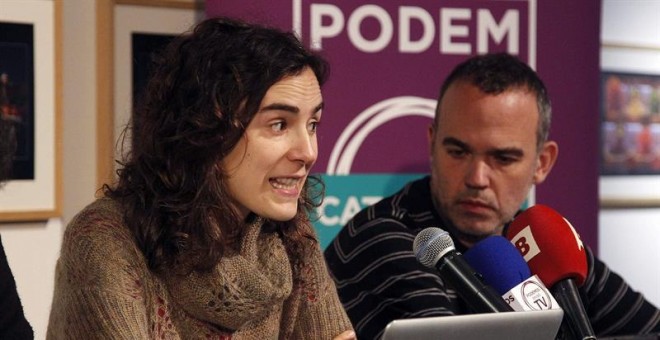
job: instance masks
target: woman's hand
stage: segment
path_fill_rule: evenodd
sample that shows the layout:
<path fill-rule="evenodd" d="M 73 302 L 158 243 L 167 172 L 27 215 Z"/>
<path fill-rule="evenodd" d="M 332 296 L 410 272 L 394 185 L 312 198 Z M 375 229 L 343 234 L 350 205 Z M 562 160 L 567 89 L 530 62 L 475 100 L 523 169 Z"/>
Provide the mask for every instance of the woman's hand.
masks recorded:
<path fill-rule="evenodd" d="M 335 340 L 357 340 L 357 338 L 355 333 L 353 330 L 350 330 L 343 332 L 332 339 Z"/>

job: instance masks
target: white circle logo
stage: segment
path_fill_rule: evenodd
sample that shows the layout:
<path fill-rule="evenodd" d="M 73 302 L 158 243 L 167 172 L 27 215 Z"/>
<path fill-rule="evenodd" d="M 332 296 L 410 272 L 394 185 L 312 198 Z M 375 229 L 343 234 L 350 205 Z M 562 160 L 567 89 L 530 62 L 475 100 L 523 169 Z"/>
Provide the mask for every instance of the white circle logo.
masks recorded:
<path fill-rule="evenodd" d="M 521 288 L 522 294 L 523 299 L 526 305 L 533 310 L 546 310 L 553 309 L 551 295 L 544 286 L 536 282 L 532 281 L 527 281 L 529 282 L 525 282 Z"/>
<path fill-rule="evenodd" d="M 397 118 L 409 116 L 421 116 L 433 119 L 437 102 L 436 100 L 413 96 L 401 96 L 384 100 L 369 107 L 354 118 L 343 131 L 339 137 L 331 153 L 326 173 L 330 175 L 345 175 L 349 174 L 355 156 L 360 147 L 369 134 L 377 128 L 387 122 Z"/>

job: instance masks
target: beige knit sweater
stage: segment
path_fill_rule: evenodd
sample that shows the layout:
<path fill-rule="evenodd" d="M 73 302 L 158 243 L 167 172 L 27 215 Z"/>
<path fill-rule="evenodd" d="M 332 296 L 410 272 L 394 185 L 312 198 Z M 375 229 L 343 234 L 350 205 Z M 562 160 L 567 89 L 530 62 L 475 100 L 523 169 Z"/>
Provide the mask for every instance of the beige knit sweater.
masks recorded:
<path fill-rule="evenodd" d="M 250 225 L 241 243 L 240 253 L 226 255 L 212 272 L 205 274 L 193 273 L 185 277 L 169 274 L 157 276 L 148 269 L 143 255 L 136 246 L 116 203 L 108 199 L 99 199 L 78 214 L 67 227 L 56 269 L 55 289 L 47 335 L 48 339 L 306 339 L 329 339 L 352 327 L 338 299 L 335 286 L 328 274 L 323 257 L 318 246 L 309 254 L 303 270 L 310 276 L 301 287 L 295 290 L 293 277 L 286 250 L 277 234 L 261 232 L 261 222 Z"/>

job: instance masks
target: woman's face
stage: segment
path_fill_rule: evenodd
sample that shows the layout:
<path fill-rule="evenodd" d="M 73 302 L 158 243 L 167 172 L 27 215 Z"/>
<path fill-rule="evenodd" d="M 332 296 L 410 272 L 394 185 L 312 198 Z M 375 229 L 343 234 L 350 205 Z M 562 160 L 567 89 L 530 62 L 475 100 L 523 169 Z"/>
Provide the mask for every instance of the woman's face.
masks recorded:
<path fill-rule="evenodd" d="M 263 217 L 278 221 L 291 220 L 297 212 L 299 196 L 311 168 L 317 158 L 318 151 L 317 144 L 316 129 L 321 117 L 323 102 L 320 87 L 314 72 L 307 68 L 298 75 L 286 77 L 270 87 L 265 95 L 255 116 L 247 127 L 245 132 L 233 150 L 220 162 L 227 175 L 230 194 L 239 213 L 244 218 L 251 212 Z"/>

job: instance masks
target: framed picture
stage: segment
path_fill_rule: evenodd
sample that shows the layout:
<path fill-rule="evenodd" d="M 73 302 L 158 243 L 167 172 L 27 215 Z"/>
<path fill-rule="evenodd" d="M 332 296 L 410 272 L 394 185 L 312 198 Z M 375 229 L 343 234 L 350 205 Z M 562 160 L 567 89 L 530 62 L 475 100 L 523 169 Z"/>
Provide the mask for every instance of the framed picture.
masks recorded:
<path fill-rule="evenodd" d="M 97 187 L 113 182 L 117 162 L 127 150 L 129 135 L 122 135 L 131 118 L 134 101 L 140 93 L 150 74 L 150 65 L 153 54 L 163 47 L 174 37 L 189 30 L 194 24 L 204 18 L 204 9 L 203 2 L 199 0 L 170 0 L 166 1 L 148 0 L 99 0 L 97 4 L 97 18 L 98 32 L 97 47 L 98 61 L 97 78 L 100 82 L 98 88 L 97 150 L 99 157 L 97 172 Z"/>
<path fill-rule="evenodd" d="M 602 77 L 602 107 L 601 134 L 602 138 L 601 167 L 601 175 L 660 175 L 660 75 L 646 75 L 627 73 L 603 72 Z"/>
<path fill-rule="evenodd" d="M 606 72 L 601 75 L 601 172 L 601 204 L 606 207 L 643 206 L 660 206 L 660 75 L 623 72 Z"/>
<path fill-rule="evenodd" d="M 0 118 L 12 125 L 16 136 L 17 146 L 14 156 L 9 180 L 0 191 L 0 221 L 25 221 L 42 220 L 60 215 L 61 188 L 60 165 L 60 141 L 61 137 L 60 118 L 61 79 L 60 38 L 61 1 L 26 0 L 3 3 L 0 13 Z"/>

